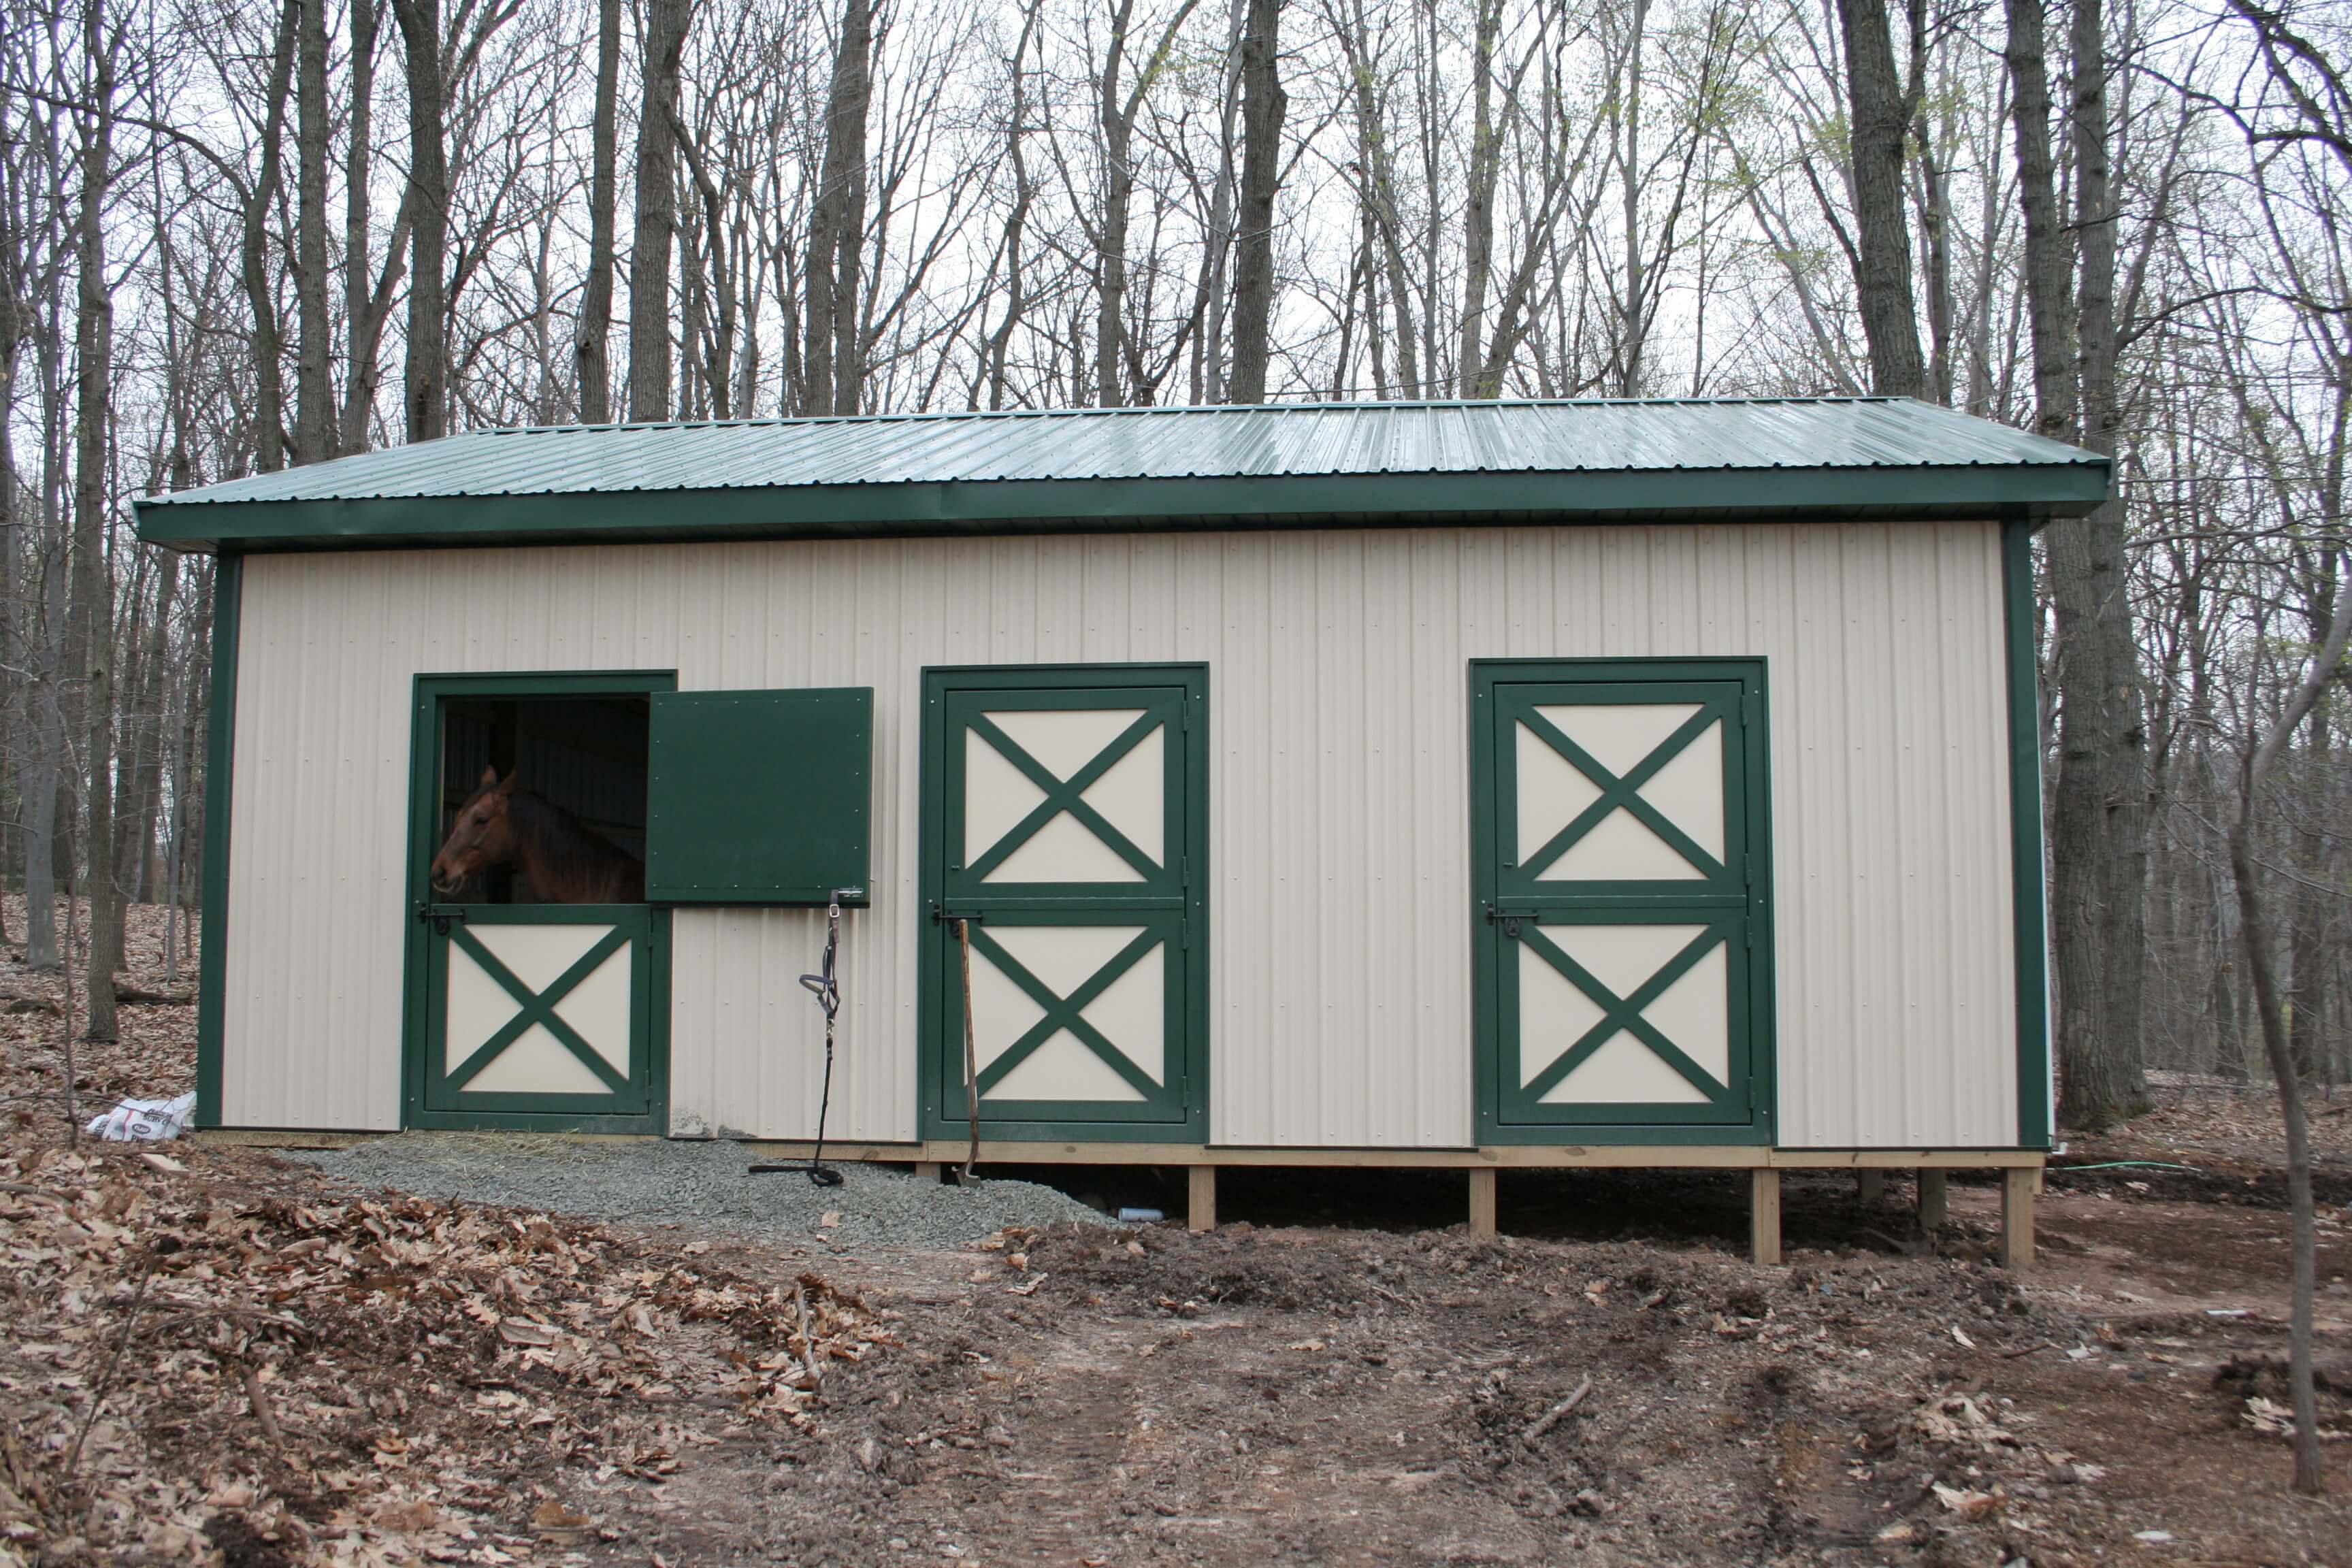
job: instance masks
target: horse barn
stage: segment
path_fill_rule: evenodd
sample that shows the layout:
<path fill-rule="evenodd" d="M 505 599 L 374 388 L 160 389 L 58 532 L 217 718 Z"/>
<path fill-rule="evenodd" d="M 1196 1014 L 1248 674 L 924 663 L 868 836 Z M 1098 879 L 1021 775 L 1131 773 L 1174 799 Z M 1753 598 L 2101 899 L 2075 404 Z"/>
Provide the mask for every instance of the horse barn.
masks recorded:
<path fill-rule="evenodd" d="M 2031 531 L 2106 497 L 2105 458 L 1914 401 L 1820 399 L 1308 405 L 943 415 L 486 431 L 139 501 L 144 541 L 219 556 L 199 1057 L 199 1123 L 251 1136 L 467 1127 L 740 1139 L 803 1156 L 823 1127 L 835 1157 L 940 1168 L 976 1133 L 982 1161 L 1188 1166 L 1194 1226 L 1213 1225 L 1219 1167 L 1465 1167 L 1473 1226 L 1493 1227 L 1498 1176 L 1546 1165 L 1748 1170 L 1758 1258 L 1777 1260 L 1782 1170 L 1916 1168 L 1931 1212 L 1953 1167 L 2003 1170 L 2005 1254 L 2031 1258 L 2031 1202 L 2051 1137 Z M 840 1016 L 828 1089 L 825 1017 L 801 980 L 819 966 L 838 898 Z"/>

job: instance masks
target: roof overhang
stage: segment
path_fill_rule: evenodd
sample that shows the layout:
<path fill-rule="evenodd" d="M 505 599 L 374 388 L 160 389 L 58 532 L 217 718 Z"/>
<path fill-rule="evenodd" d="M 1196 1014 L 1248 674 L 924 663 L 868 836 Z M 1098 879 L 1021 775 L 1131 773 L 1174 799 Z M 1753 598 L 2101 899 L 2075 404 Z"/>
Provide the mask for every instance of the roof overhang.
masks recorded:
<path fill-rule="evenodd" d="M 974 480 L 209 501 L 152 497 L 134 503 L 142 540 L 168 549 L 196 552 L 604 543 L 1516 524 L 1981 520 L 2019 515 L 2039 522 L 2088 512 L 2109 497 L 2109 465 L 2079 460 L 2064 463 L 1276 475 Z"/>

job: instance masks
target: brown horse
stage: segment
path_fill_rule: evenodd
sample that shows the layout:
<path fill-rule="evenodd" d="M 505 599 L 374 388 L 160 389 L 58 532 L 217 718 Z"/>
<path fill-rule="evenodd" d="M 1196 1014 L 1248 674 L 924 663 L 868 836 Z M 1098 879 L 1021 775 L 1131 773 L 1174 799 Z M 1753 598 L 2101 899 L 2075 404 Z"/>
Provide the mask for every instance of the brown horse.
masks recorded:
<path fill-rule="evenodd" d="M 635 903 L 644 901 L 644 868 L 642 863 L 540 795 L 515 787 L 514 772 L 500 781 L 494 768 L 486 767 L 474 795 L 460 807 L 451 832 L 431 863 L 430 880 L 435 891 L 446 898 L 484 869 L 514 866 L 529 884 L 532 901 L 549 903 Z"/>

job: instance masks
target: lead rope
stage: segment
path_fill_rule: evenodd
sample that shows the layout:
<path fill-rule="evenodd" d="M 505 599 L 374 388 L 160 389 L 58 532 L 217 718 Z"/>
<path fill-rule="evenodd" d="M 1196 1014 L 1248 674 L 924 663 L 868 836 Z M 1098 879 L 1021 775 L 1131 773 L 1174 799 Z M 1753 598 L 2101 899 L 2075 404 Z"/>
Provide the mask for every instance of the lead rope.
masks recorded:
<path fill-rule="evenodd" d="M 961 963 L 962 1028 L 970 1136 L 967 1158 L 957 1177 L 961 1185 L 977 1185 L 980 1180 L 974 1172 L 979 1152 L 979 1100 L 976 1079 L 976 1051 L 971 1002 L 970 920 L 965 918 L 957 921 Z"/>
<path fill-rule="evenodd" d="M 801 975 L 799 984 L 814 994 L 824 1017 L 824 1066 L 814 1146 L 809 1161 L 751 1164 L 750 1174 L 803 1172 L 814 1187 L 837 1187 L 844 1184 L 843 1173 L 822 1163 L 835 1047 L 835 1020 L 840 1000 L 835 974 L 841 920 L 841 891 L 832 893 L 827 909 L 827 932 L 819 973 Z"/>

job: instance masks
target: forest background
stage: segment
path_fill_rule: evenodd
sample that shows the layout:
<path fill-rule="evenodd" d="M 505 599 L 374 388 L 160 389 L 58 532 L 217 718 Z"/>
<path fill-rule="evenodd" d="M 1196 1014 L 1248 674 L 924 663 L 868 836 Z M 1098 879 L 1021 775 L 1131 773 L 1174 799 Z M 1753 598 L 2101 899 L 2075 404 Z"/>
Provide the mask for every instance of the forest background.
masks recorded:
<path fill-rule="evenodd" d="M 2044 531 L 2037 557 L 2062 1123 L 2095 1130 L 2144 1106 L 2148 1068 L 2262 1078 L 2265 1015 L 2297 1079 L 2330 1088 L 2352 1074 L 2352 942 L 2347 940 L 2345 441 L 2352 395 L 2352 10 L 2347 0 L 6 0 L 0 49 L 0 856 L 27 899 L 26 962 L 59 963 L 58 891 L 91 893 L 86 1031 L 110 1038 L 125 900 L 191 907 L 201 876 L 212 565 L 138 544 L 130 499 L 488 425 L 1276 400 L 1912 395 L 2114 454 L 2116 500 Z"/>

